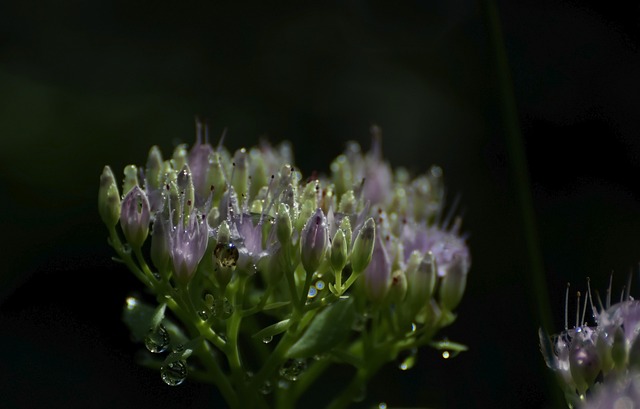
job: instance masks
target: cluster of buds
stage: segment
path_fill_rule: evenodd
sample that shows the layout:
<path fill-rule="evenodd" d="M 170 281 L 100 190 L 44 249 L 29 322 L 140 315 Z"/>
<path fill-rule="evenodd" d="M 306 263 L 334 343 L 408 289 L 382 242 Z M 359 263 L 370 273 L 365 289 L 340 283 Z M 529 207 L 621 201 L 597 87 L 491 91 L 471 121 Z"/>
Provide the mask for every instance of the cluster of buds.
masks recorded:
<path fill-rule="evenodd" d="M 539 333 L 541 350 L 546 363 L 558 376 L 558 381 L 564 392 L 569 407 L 602 408 L 614 406 L 600 406 L 591 398 L 600 390 L 607 391 L 598 393 L 612 396 L 614 389 L 623 396 L 640 367 L 640 302 L 633 299 L 629 293 L 630 282 L 621 295 L 619 303 L 611 304 L 611 283 L 609 287 L 604 305 L 598 296 L 595 306 L 589 286 L 580 315 L 580 292 L 578 296 L 575 327 L 569 329 L 567 323 L 567 307 L 565 306 L 565 330 L 559 334 L 549 337 L 541 329 Z M 585 319 L 587 309 L 591 313 L 594 323 L 590 326 Z M 568 300 L 568 286 L 565 305 Z"/>
<path fill-rule="evenodd" d="M 249 337 L 267 340 L 284 333 L 281 343 L 290 349 L 279 359 L 334 353 L 333 358 L 341 361 L 358 350 L 352 344 L 365 335 L 374 338 L 374 345 L 387 349 L 376 366 L 396 357 L 401 351 L 427 344 L 456 353 L 465 347 L 449 341 L 433 342 L 434 333 L 455 320 L 454 310 L 464 294 L 471 255 L 460 230 L 461 221 L 443 217 L 444 193 L 441 168 L 433 167 L 426 174 L 414 178 L 404 169 L 393 170 L 382 158 L 380 130 L 374 126 L 372 150 L 364 153 L 356 143 L 349 143 L 344 153 L 331 162 L 330 174 L 305 179 L 293 164 L 292 149 L 286 142 L 274 147 L 265 141 L 256 147 L 229 152 L 220 142 L 216 148 L 208 143 L 207 129 L 197 122 L 197 141 L 190 149 L 180 144 L 169 159 L 164 159 L 158 147 L 151 147 L 145 167 L 125 167 L 121 198 L 113 171 L 106 166 L 100 179 L 99 210 L 118 256 L 157 297 L 160 307 L 152 314 L 154 339 L 158 339 L 157 331 L 171 325 L 163 317 L 166 306 L 181 320 L 186 332 L 172 336 L 187 342 L 203 338 L 229 356 L 230 372 L 247 363 L 238 361 L 237 346 L 228 346 L 251 329 L 240 324 L 254 319 L 251 327 L 260 329 Z M 234 377 L 226 397 L 230 400 L 247 385 L 271 381 L 273 373 L 269 359 L 251 382 Z M 367 331 L 366 320 L 376 320 L 375 332 Z M 175 368 L 175 355 L 162 368 Z M 128 302 L 125 312 L 141 304 Z M 310 341 L 312 333 L 323 340 Z M 194 347 L 188 354 L 202 352 Z"/>

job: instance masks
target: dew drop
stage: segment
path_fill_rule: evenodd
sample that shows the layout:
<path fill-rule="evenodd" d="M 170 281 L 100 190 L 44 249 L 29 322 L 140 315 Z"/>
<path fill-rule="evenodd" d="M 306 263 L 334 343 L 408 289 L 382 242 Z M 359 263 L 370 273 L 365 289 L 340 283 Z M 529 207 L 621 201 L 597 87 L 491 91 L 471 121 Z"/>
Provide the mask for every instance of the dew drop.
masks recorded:
<path fill-rule="evenodd" d="M 446 351 L 446 350 L 442 352 L 442 356 L 444 359 L 448 359 L 450 356 L 450 355 L 449 351 Z"/>
<path fill-rule="evenodd" d="M 306 360 L 302 359 L 289 359 L 280 367 L 279 373 L 283 378 L 289 381 L 296 381 L 302 373 L 306 370 L 307 366 Z"/>
<path fill-rule="evenodd" d="M 217 297 L 213 299 L 213 303 L 210 309 L 213 316 L 221 320 L 225 320 L 232 315 L 234 310 L 232 305 L 230 301 L 225 297 Z"/>
<path fill-rule="evenodd" d="M 415 332 L 417 329 L 417 327 L 415 323 L 411 323 L 411 332 Z"/>
<path fill-rule="evenodd" d="M 318 292 L 315 286 L 311 285 L 313 286 L 310 286 L 308 294 L 308 298 L 314 298 L 317 294 Z"/>
<path fill-rule="evenodd" d="M 414 348 L 407 352 L 404 352 L 403 355 L 400 360 L 400 365 L 399 363 L 398 368 L 404 371 L 411 369 L 415 365 L 417 357 L 417 350 L 418 349 Z"/>
<path fill-rule="evenodd" d="M 218 243 L 214 250 L 214 255 L 217 260 L 217 262 L 220 266 L 235 269 L 239 256 L 238 250 L 234 244 L 230 243 Z"/>
<path fill-rule="evenodd" d="M 325 282 L 322 280 L 318 280 L 315 284 L 315 286 L 319 292 L 325 288 Z"/>
<path fill-rule="evenodd" d="M 163 324 L 159 324 L 156 329 L 150 329 L 144 341 L 146 348 L 152 353 L 161 353 L 166 351 L 169 346 L 170 342 L 170 338 L 168 333 Z"/>
<path fill-rule="evenodd" d="M 167 364 L 162 366 L 161 371 L 161 375 L 162 379 L 167 385 L 171 386 L 175 386 L 179 385 L 183 383 L 187 376 L 187 368 L 186 361 L 182 360 L 178 360 Z"/>
<path fill-rule="evenodd" d="M 202 310 L 198 312 L 198 314 L 201 319 L 201 320 L 206 321 L 208 320 L 209 316 L 206 310 Z"/>
<path fill-rule="evenodd" d="M 387 404 L 384 402 L 382 402 L 378 404 L 378 409 L 387 409 Z"/>
<path fill-rule="evenodd" d="M 273 336 L 267 336 L 269 337 L 264 337 L 262 340 L 262 342 L 266 344 L 270 343 L 273 339 Z"/>

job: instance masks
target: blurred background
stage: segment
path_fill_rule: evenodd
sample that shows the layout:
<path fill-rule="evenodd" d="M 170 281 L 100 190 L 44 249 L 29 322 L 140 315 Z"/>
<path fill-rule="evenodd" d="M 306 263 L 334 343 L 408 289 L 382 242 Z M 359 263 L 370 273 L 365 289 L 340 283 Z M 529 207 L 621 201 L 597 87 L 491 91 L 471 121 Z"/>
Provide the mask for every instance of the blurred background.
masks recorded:
<path fill-rule="evenodd" d="M 328 171 L 329 162 L 353 139 L 368 150 L 372 123 L 382 127 L 384 154 L 391 164 L 422 173 L 435 163 L 443 168 L 450 199 L 458 195 L 474 263 L 457 322 L 441 334 L 469 346 L 471 350 L 445 362 L 435 351 L 424 350 L 413 370 L 403 372 L 391 363 L 373 380 L 361 409 L 384 401 L 391 407 L 476 408 L 557 408 L 556 391 L 539 352 L 537 331 L 544 319 L 553 331 L 563 329 L 565 283 L 584 291 L 587 276 L 602 294 L 613 271 L 615 289 L 621 289 L 630 273 L 634 275 L 632 294 L 640 294 L 638 271 L 640 240 L 640 140 L 637 133 L 640 128 L 640 10 L 637 4 L 615 8 L 596 2 L 560 1 L 496 1 L 441 0 L 386 3 L 362 1 L 293 3 L 276 7 L 256 1 L 233 5 L 191 0 L 182 2 L 13 0 L 0 3 L 0 224 L 5 233 L 0 248 L 0 396 L 2 408 L 223 407 L 215 389 L 189 381 L 177 388 L 165 387 L 159 375 L 134 364 L 136 350 L 120 317 L 125 297 L 142 286 L 121 266 L 113 263 L 96 205 L 99 176 L 104 165 L 110 164 L 119 177 L 125 164 L 144 164 L 150 146 L 157 143 L 168 156 L 176 144 L 194 142 L 194 115 L 209 119 L 213 141 L 227 128 L 226 146 L 231 150 L 255 144 L 262 137 L 293 142 L 296 164 L 306 173 Z M 505 46 L 511 78 L 501 73 L 497 51 Z M 491 10 L 497 11 L 505 43 L 496 42 Z M 517 109 L 517 122 L 506 121 L 505 106 Z M 308 408 L 324 402 L 309 396 Z M 320 394 L 333 394 L 329 383 Z"/>

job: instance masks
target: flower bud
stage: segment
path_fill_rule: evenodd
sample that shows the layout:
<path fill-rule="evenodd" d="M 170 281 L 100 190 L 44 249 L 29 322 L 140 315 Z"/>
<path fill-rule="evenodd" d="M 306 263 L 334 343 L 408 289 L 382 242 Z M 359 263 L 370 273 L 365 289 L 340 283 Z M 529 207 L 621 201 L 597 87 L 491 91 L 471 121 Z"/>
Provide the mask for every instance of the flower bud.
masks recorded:
<path fill-rule="evenodd" d="M 348 190 L 352 188 L 353 180 L 353 176 L 350 163 L 345 155 L 340 155 L 331 163 L 330 168 L 332 173 L 336 194 L 340 196 Z"/>
<path fill-rule="evenodd" d="M 116 225 L 120 217 L 121 208 L 120 197 L 113 173 L 109 166 L 105 166 L 100 177 L 100 182 L 98 202 L 98 208 L 102 221 L 110 228 Z"/>
<path fill-rule="evenodd" d="M 290 244 L 292 239 L 292 224 L 291 219 L 289 213 L 289 208 L 285 203 L 280 203 L 278 207 L 278 212 L 276 218 L 276 232 L 278 240 L 282 246 L 286 246 Z"/>
<path fill-rule="evenodd" d="M 396 304 L 400 303 L 406 299 L 408 285 L 406 276 L 404 270 L 397 270 L 392 273 L 391 278 L 391 282 L 388 293 L 387 297 L 387 301 L 391 304 Z"/>
<path fill-rule="evenodd" d="M 138 176 L 138 171 L 136 165 L 127 165 L 124 169 L 123 191 L 123 195 L 128 194 L 131 189 L 135 186 L 139 185 L 137 174 Z"/>
<path fill-rule="evenodd" d="M 439 293 L 441 308 L 452 311 L 460 302 L 465 290 L 468 270 L 467 259 L 461 256 L 455 255 L 453 260 L 442 280 Z"/>
<path fill-rule="evenodd" d="M 240 198 L 244 197 L 249 192 L 249 166 L 247 162 L 247 153 L 245 147 L 236 151 L 233 158 L 233 164 L 232 179 L 231 183 Z"/>
<path fill-rule="evenodd" d="M 375 245 L 367 267 L 363 274 L 363 282 L 365 294 L 369 300 L 375 303 L 380 303 L 385 299 L 391 283 L 391 263 L 386 249 L 379 235 L 375 235 Z M 357 247 L 354 244 L 354 253 Z"/>
<path fill-rule="evenodd" d="M 187 284 L 195 272 L 201 259 L 205 253 L 208 242 L 208 227 L 205 216 L 199 213 L 194 209 L 186 222 L 184 220 L 185 217 L 181 214 L 177 226 L 173 226 L 170 236 L 170 248 L 174 270 L 174 274 L 177 281 Z"/>
<path fill-rule="evenodd" d="M 218 152 L 211 153 L 211 159 L 208 166 L 206 176 L 206 184 L 209 188 L 213 187 L 213 201 L 212 206 L 217 206 L 219 203 L 225 191 L 227 184 L 221 156 Z"/>
<path fill-rule="evenodd" d="M 354 195 L 353 190 L 349 190 L 342 195 L 340 201 L 338 211 L 347 215 L 358 213 L 357 212 L 357 201 Z"/>
<path fill-rule="evenodd" d="M 188 165 L 185 165 L 177 175 L 177 186 L 182 203 L 181 204 L 184 217 L 184 223 L 188 222 L 188 218 L 195 206 L 195 191 L 193 183 L 191 171 Z"/>
<path fill-rule="evenodd" d="M 574 341 L 569 354 L 570 371 L 578 390 L 583 393 L 592 385 L 600 371 L 600 360 L 596 350 L 595 345 L 587 341 L 585 342 Z"/>
<path fill-rule="evenodd" d="M 179 144 L 174 150 L 172 155 L 171 164 L 175 170 L 179 170 L 183 168 L 188 162 L 188 153 L 186 144 Z"/>
<path fill-rule="evenodd" d="M 121 216 L 120 221 L 122 230 L 126 239 L 133 248 L 141 247 L 148 234 L 150 215 L 150 210 L 148 201 L 144 192 L 138 186 L 134 186 L 125 197 L 122 203 Z"/>
<path fill-rule="evenodd" d="M 310 275 L 317 270 L 325 255 L 328 243 L 328 232 L 326 219 L 322 211 L 319 207 L 312 216 L 308 220 L 301 234 L 301 261 L 306 272 Z"/>
<path fill-rule="evenodd" d="M 436 281 L 437 273 L 436 263 L 432 253 L 429 252 L 423 256 L 417 250 L 412 252 L 407 263 L 406 273 L 408 285 L 407 301 L 411 304 L 413 311 L 417 311 L 425 305 L 432 296 Z"/>
<path fill-rule="evenodd" d="M 374 247 L 374 243 L 376 238 L 375 225 L 374 219 L 370 218 L 365 221 L 363 226 L 360 230 L 354 242 L 353 249 L 351 255 L 351 264 L 353 273 L 360 273 L 368 266 L 371 260 Z"/>
<path fill-rule="evenodd" d="M 250 157 L 251 181 L 249 188 L 250 199 L 256 198 L 262 188 L 268 185 L 268 179 L 267 168 L 262 155 L 259 149 L 254 148 L 250 150 L 249 157 Z"/>
<path fill-rule="evenodd" d="M 335 273 L 337 274 L 343 270 L 346 264 L 347 260 L 347 244 L 344 232 L 340 229 L 338 229 L 335 234 L 333 240 L 331 244 L 331 256 L 330 258 L 332 267 Z"/>
<path fill-rule="evenodd" d="M 163 161 L 161 152 L 158 146 L 153 145 L 149 152 L 147 161 L 145 171 L 146 184 L 147 188 L 155 189 L 159 189 L 163 184 L 164 180 L 163 167 Z"/>
<path fill-rule="evenodd" d="M 349 218 L 350 217 L 343 217 L 342 221 L 340 223 L 340 227 L 338 228 L 344 232 L 346 245 L 347 245 L 347 252 L 348 254 L 351 250 L 352 246 L 352 233 L 351 224 Z"/>

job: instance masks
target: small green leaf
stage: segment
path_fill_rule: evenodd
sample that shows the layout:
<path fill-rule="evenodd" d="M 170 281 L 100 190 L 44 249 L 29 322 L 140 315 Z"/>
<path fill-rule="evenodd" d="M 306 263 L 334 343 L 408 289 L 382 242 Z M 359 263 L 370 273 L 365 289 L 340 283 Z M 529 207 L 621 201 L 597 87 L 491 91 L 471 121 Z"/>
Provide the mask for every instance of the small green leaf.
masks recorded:
<path fill-rule="evenodd" d="M 431 342 L 429 345 L 437 350 L 441 350 L 449 352 L 451 357 L 455 357 L 461 352 L 469 350 L 467 346 L 456 342 L 450 341 L 445 339 L 445 340 Z"/>
<path fill-rule="evenodd" d="M 286 331 L 291 325 L 290 319 L 286 319 L 264 328 L 253 335 L 253 338 L 259 338 L 261 339 L 268 338 Z"/>
<path fill-rule="evenodd" d="M 291 347 L 287 353 L 287 357 L 292 358 L 304 358 L 324 353 L 330 350 L 344 340 L 348 335 L 351 330 L 354 321 L 356 317 L 352 298 L 341 299 L 320 311 L 299 340 Z"/>
<path fill-rule="evenodd" d="M 124 308 L 122 319 L 131 332 L 132 337 L 135 342 L 144 342 L 145 338 L 148 334 L 150 329 L 162 323 L 169 334 L 172 346 L 180 345 L 188 341 L 188 339 L 179 327 L 164 316 L 165 304 L 155 308 L 135 297 L 127 297 Z"/>
<path fill-rule="evenodd" d="M 288 305 L 292 302 L 290 301 L 285 301 L 281 302 L 276 302 L 268 304 L 264 306 L 263 310 L 270 310 L 280 308 Z"/>

